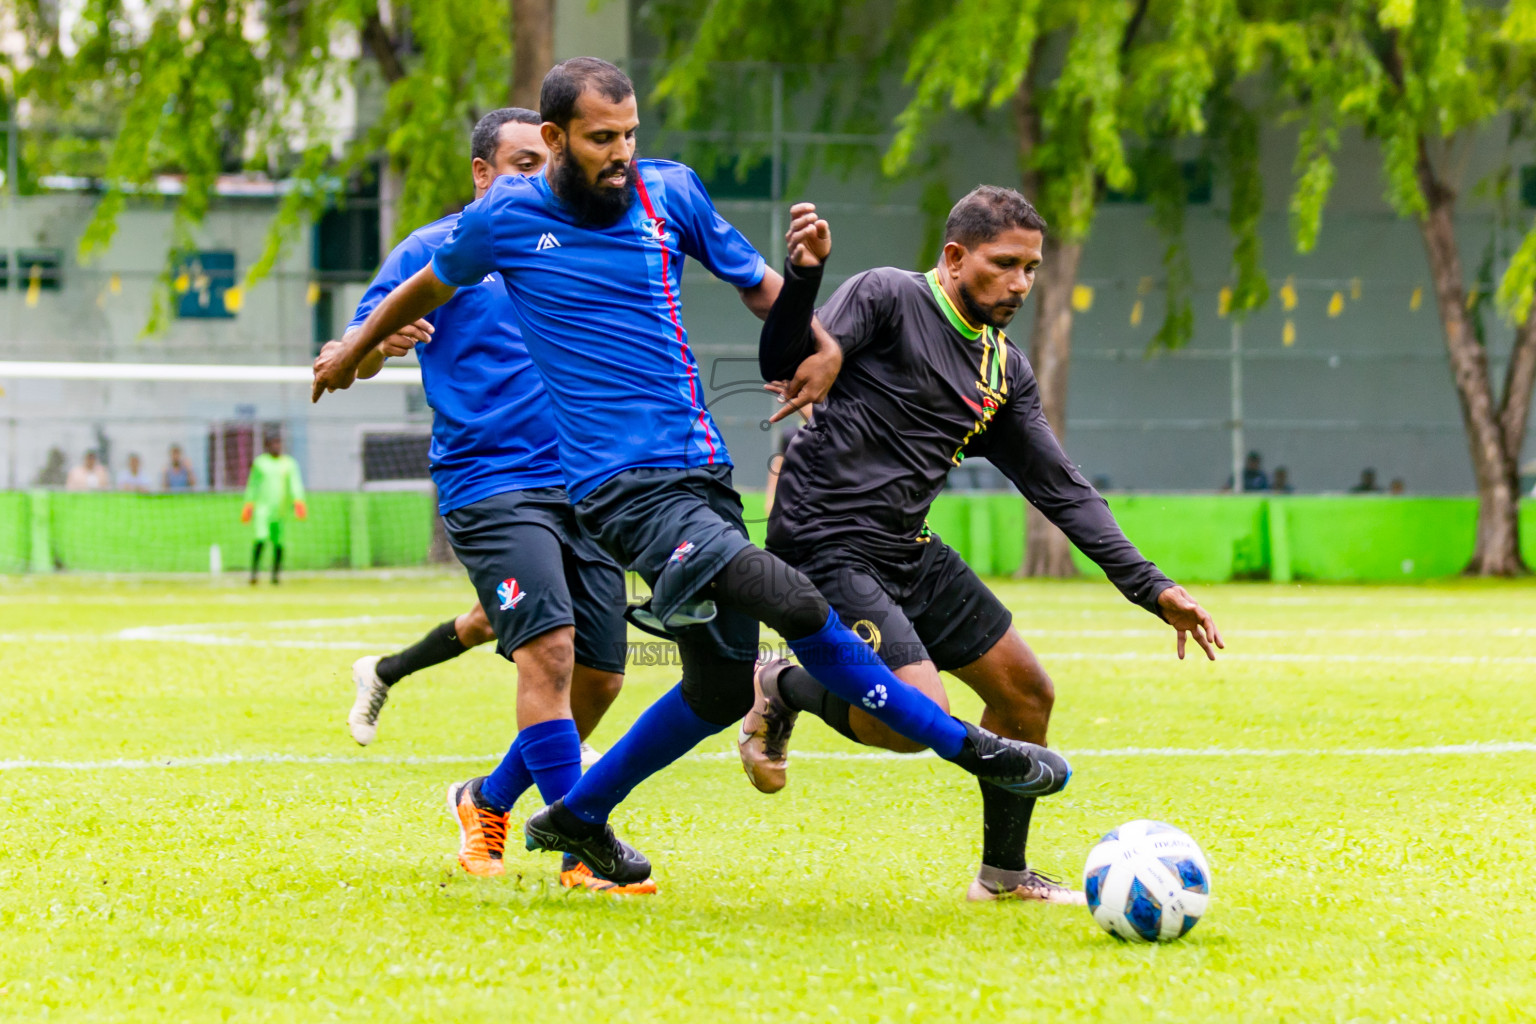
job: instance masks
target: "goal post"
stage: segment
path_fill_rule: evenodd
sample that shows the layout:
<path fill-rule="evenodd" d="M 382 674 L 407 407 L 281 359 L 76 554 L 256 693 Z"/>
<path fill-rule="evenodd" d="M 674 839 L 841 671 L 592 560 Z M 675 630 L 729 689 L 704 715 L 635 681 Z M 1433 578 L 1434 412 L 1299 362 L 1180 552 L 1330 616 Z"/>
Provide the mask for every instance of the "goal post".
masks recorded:
<path fill-rule="evenodd" d="M 431 421 L 416 366 L 389 366 L 374 378 L 311 404 L 311 372 L 308 366 L 0 361 L 0 572 L 233 572 L 249 568 L 255 530 L 240 517 L 252 460 L 274 439 L 297 461 L 306 495 L 307 519 L 297 521 L 291 501 L 280 510 L 286 567 L 300 570 L 423 565 L 445 557 L 427 463 Z"/>

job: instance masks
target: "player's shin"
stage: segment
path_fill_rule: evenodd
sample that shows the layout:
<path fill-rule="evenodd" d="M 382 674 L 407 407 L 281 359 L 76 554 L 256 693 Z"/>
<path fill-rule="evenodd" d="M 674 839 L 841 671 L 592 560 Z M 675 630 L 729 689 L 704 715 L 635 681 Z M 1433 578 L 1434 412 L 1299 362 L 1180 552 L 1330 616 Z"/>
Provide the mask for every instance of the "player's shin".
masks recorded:
<path fill-rule="evenodd" d="M 568 718 L 560 718 L 534 724 L 520 731 L 523 759 L 546 806 L 565 796 L 581 776 L 581 744 L 574 722 Z"/>
<path fill-rule="evenodd" d="M 485 805 L 501 813 L 506 813 L 529 787 L 536 785 L 545 804 L 550 804 L 566 795 L 580 776 L 580 742 L 573 722 L 566 717 L 533 724 L 521 730 L 500 764 L 481 784 L 480 795 Z"/>
<path fill-rule="evenodd" d="M 396 653 L 380 659 L 375 670 L 378 677 L 386 686 L 392 686 L 406 676 L 452 659 L 464 653 L 468 649 L 459 640 L 456 630 L 456 620 L 449 620 L 434 627 L 416 643 Z"/>
<path fill-rule="evenodd" d="M 803 711 L 814 715 L 845 738 L 857 743 L 862 743 L 850 724 L 851 704 L 827 689 L 802 667 L 792 664 L 780 674 L 777 681 L 778 691 L 785 704 L 794 711 Z"/>
<path fill-rule="evenodd" d="M 1004 872 L 1018 872 L 1027 869 L 1026 847 L 1036 798 L 1010 793 L 985 780 L 978 780 L 982 794 L 984 831 L 982 861 L 984 873 L 988 868 Z"/>
<path fill-rule="evenodd" d="M 516 802 L 534 783 L 534 776 L 527 766 L 523 754 L 526 731 L 518 734 L 500 763 L 481 783 L 479 795 L 486 806 L 499 813 L 507 813 Z"/>
<path fill-rule="evenodd" d="M 862 708 L 901 735 L 930 748 L 946 759 L 954 759 L 963 749 L 968 735 L 964 724 L 954 718 L 921 691 L 899 680 L 860 637 L 841 623 L 835 611 L 829 610 L 825 624 L 815 634 L 787 641 L 807 670 L 825 687 L 849 703 Z"/>
<path fill-rule="evenodd" d="M 563 810 L 589 826 L 605 823 L 614 808 L 643 780 L 680 758 L 704 739 L 725 729 L 729 723 L 713 723 L 699 716 L 684 699 L 683 688 L 680 683 L 644 711 L 636 722 L 573 787 L 564 799 Z"/>

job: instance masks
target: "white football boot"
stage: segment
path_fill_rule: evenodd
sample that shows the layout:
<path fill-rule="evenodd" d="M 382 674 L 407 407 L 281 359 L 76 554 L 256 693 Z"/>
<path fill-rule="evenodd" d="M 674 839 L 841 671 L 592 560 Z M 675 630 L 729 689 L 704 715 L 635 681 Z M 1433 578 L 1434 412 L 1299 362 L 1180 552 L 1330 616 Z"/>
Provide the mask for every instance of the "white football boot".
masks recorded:
<path fill-rule="evenodd" d="M 352 668 L 352 676 L 356 689 L 356 696 L 347 719 L 348 729 L 353 739 L 360 745 L 368 745 L 376 737 L 378 716 L 388 697 L 389 689 L 377 675 L 375 670 L 382 656 L 365 656 L 354 662 Z"/>

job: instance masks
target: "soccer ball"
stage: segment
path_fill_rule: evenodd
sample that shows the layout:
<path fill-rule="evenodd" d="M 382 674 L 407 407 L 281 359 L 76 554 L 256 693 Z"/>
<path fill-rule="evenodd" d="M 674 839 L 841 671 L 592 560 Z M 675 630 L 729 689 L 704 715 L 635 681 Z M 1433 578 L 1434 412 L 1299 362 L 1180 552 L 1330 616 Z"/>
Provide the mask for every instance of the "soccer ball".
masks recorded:
<path fill-rule="evenodd" d="M 1122 939 L 1139 942 L 1168 941 L 1179 937 L 1191 930 L 1208 908 L 1210 892 L 1210 871 L 1202 851 L 1188 835 L 1173 826 L 1150 820 L 1135 820 L 1107 833 L 1089 854 L 1084 870 L 1084 887 L 1088 905 L 1095 921 L 1110 934 Z"/>

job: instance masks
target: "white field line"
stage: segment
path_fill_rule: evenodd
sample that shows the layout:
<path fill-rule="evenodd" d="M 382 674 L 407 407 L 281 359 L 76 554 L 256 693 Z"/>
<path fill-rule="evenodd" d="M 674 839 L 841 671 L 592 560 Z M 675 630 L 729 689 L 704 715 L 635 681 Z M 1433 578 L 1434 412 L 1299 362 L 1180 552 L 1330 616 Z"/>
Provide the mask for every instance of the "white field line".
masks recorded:
<path fill-rule="evenodd" d="M 80 634 L 48 631 L 0 633 L 0 643 L 100 643 L 123 642 L 177 643 L 192 646 L 258 647 L 307 650 L 374 651 L 391 645 L 392 641 L 279 639 L 271 631 L 306 630 L 341 632 L 360 626 L 399 625 L 436 620 L 433 614 L 366 615 L 278 620 L 213 622 L 140 626 L 102 634 Z M 1228 651 L 1223 661 L 1269 663 L 1387 664 L 1465 666 L 1536 665 L 1536 656 L 1267 652 L 1248 653 Z M 1375 630 L 1322 628 L 1301 631 L 1257 630 L 1241 634 L 1251 638 L 1380 637 L 1401 639 L 1442 635 L 1462 635 L 1462 631 L 1425 629 Z M 1165 654 L 1161 648 L 1155 651 L 1037 650 L 1041 658 L 1060 661 L 1137 661 Z M 1030 637 L 1069 638 L 1140 638 L 1168 640 L 1169 631 L 1154 629 L 1097 630 L 1093 629 L 1029 630 Z M 1536 635 L 1536 628 L 1484 629 L 1482 636 L 1520 638 Z M 239 635 L 241 630 L 262 631 L 257 635 Z"/>
<path fill-rule="evenodd" d="M 330 766 L 483 764 L 496 761 L 501 755 L 416 755 L 369 757 L 267 753 L 236 753 L 206 756 L 99 760 L 94 761 L 23 759 L 0 760 L 0 771 L 33 770 L 93 771 L 212 767 L 259 764 L 281 764 Z M 1135 747 L 1063 751 L 1071 758 L 1287 758 L 1307 756 L 1372 757 L 1480 756 L 1536 752 L 1536 742 L 1511 741 L 1388 748 L 1294 748 L 1288 749 Z M 844 752 L 828 751 L 795 752 L 796 761 L 898 761 L 932 759 L 932 753 L 902 754 L 885 751 Z M 700 752 L 688 756 L 689 761 L 735 761 L 739 755 L 733 752 Z"/>
<path fill-rule="evenodd" d="M 1238 631 L 1242 638 L 1274 638 L 1305 639 L 1314 635 L 1334 637 L 1377 637 L 1403 639 L 1458 636 L 1466 637 L 1469 630 L 1444 627 L 1379 629 L 1360 628 L 1306 627 L 1287 630 L 1265 629 L 1245 629 Z M 1021 625 L 1021 632 L 1025 637 L 1080 638 L 1166 638 L 1171 635 L 1168 628 L 1102 629 L 1030 629 Z M 1476 635 L 1515 638 L 1536 637 L 1536 628 L 1512 627 L 1508 628 L 1479 629 Z"/>
<path fill-rule="evenodd" d="M 232 636 L 215 633 L 185 632 L 186 626 L 136 627 L 109 634 L 78 634 L 55 632 L 0 633 L 0 643 L 107 643 L 130 642 L 168 643 L 192 646 L 249 647 L 281 649 L 377 652 L 411 642 L 409 637 L 364 641 L 336 641 Z M 1456 666 L 1536 666 L 1536 656 L 1325 653 L 1250 653 L 1228 650 L 1217 656 L 1220 664 L 1276 663 L 1281 664 L 1334 664 Z M 1061 650 L 1035 649 L 1042 661 L 1078 661 L 1135 662 L 1161 659 L 1170 652 L 1160 649 L 1143 651 Z M 1167 633 L 1154 633 L 1158 638 L 1171 639 Z"/>
<path fill-rule="evenodd" d="M 1327 653 L 1240 653 L 1229 650 L 1218 654 L 1218 662 L 1253 663 L 1401 664 L 1410 665 L 1536 665 L 1536 656 L 1450 655 L 1407 655 Z M 1161 657 L 1165 652 L 1046 651 L 1037 649 L 1036 654 L 1044 661 L 1140 661 Z"/>
<path fill-rule="evenodd" d="M 105 634 L 79 634 L 59 632 L 0 633 L 0 643 L 106 643 L 129 642 L 170 643 L 194 646 L 251 647 L 286 649 L 373 652 L 410 642 L 410 637 L 364 641 L 288 639 L 191 631 L 211 627 L 263 627 L 299 625 L 301 619 L 283 623 L 217 623 L 136 627 Z M 1218 661 L 1230 664 L 1260 663 L 1417 665 L 1440 666 L 1513 666 L 1536 665 L 1536 656 L 1325 653 L 1250 653 L 1228 650 L 1218 656 Z M 1036 654 L 1044 661 L 1138 661 L 1162 658 L 1167 652 L 1161 648 L 1145 651 L 1063 650 L 1036 649 Z M 348 620 L 302 620 L 305 624 L 330 625 L 345 622 L 427 621 L 435 616 L 359 617 Z M 1164 631 L 1150 631 L 1144 635 L 1169 640 L 1171 635 Z M 1511 631 L 1509 635 L 1522 637 L 1526 631 Z M 1291 636 L 1295 634 L 1275 632 L 1272 636 Z M 1312 630 L 1308 635 L 1323 634 L 1322 630 Z M 1500 635 L 1489 630 L 1482 635 Z"/>

